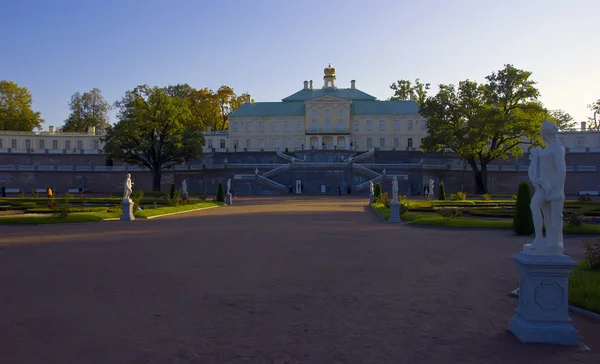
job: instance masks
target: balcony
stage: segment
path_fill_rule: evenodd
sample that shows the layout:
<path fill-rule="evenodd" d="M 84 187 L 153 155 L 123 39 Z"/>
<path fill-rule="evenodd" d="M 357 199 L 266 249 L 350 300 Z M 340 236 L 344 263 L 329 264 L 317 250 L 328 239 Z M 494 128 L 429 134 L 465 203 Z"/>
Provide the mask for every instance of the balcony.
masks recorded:
<path fill-rule="evenodd" d="M 317 134 L 326 135 L 330 135 L 334 134 L 339 135 L 349 135 L 350 133 L 350 129 L 348 128 L 307 128 L 305 132 L 306 135 L 313 135 Z"/>

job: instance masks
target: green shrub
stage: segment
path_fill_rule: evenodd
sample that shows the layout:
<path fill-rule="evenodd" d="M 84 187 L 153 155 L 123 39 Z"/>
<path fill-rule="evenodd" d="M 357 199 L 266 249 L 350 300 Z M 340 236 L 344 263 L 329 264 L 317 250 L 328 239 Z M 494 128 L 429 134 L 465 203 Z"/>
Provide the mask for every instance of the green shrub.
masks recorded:
<path fill-rule="evenodd" d="M 181 191 L 179 190 L 175 190 L 174 194 L 172 199 L 169 199 L 172 206 L 179 206 L 181 202 Z"/>
<path fill-rule="evenodd" d="M 458 191 L 460 192 L 458 192 L 451 194 L 451 200 L 456 201 L 462 201 L 466 200 L 467 195 L 466 192 Z"/>
<path fill-rule="evenodd" d="M 374 199 L 377 199 L 377 197 L 381 196 L 382 192 L 382 189 L 380 184 L 378 183 L 376 183 L 374 187 Z"/>
<path fill-rule="evenodd" d="M 284 153 L 287 154 L 289 153 L 288 147 L 285 147 L 285 149 Z"/>
<path fill-rule="evenodd" d="M 582 214 L 577 212 L 571 212 L 566 214 L 565 218 L 565 222 L 569 225 L 576 226 L 582 226 L 584 222 Z"/>
<path fill-rule="evenodd" d="M 374 201 L 377 204 L 381 204 L 388 208 L 390 207 L 391 198 L 389 196 L 387 192 L 384 192 L 379 195 L 380 196 L 375 196 Z"/>
<path fill-rule="evenodd" d="M 519 185 L 513 221 L 513 231 L 519 235 L 530 235 L 534 233 L 534 227 L 532 214 L 530 206 L 531 202 L 531 193 L 529 183 L 525 182 L 521 182 Z"/>
<path fill-rule="evenodd" d="M 445 187 L 443 183 L 440 183 L 438 187 L 438 200 L 444 201 L 446 200 L 446 196 Z"/>
<path fill-rule="evenodd" d="M 591 196 L 587 195 L 581 195 L 578 197 L 578 201 L 581 202 L 588 202 L 592 201 L 592 200 Z"/>
<path fill-rule="evenodd" d="M 462 215 L 462 211 L 456 208 L 442 208 L 435 211 L 439 214 L 446 219 L 454 219 L 459 217 Z"/>
<path fill-rule="evenodd" d="M 144 196 L 144 192 L 140 190 L 137 190 L 132 193 L 133 209 L 134 214 L 136 214 L 138 212 L 138 208 L 139 208 L 142 202 Z"/>
<path fill-rule="evenodd" d="M 175 196 L 176 188 L 174 184 L 172 184 L 170 190 L 169 197 L 172 201 L 173 200 Z"/>
<path fill-rule="evenodd" d="M 490 201 L 491 199 L 491 195 L 488 193 L 484 194 L 481 197 L 483 201 Z"/>
<path fill-rule="evenodd" d="M 586 250 L 585 258 L 589 265 L 592 270 L 600 270 L 600 237 L 596 241 L 592 241 L 584 242 L 584 246 Z"/>
<path fill-rule="evenodd" d="M 64 219 L 65 219 L 72 213 L 70 205 L 66 204 L 68 205 L 62 205 L 53 207 L 52 209 L 53 213 L 53 217 Z"/>
<path fill-rule="evenodd" d="M 517 199 L 517 195 L 513 194 L 511 197 L 511 199 L 516 201 Z"/>
<path fill-rule="evenodd" d="M 218 188 L 216 200 L 218 202 L 225 202 L 225 196 L 223 187 L 222 183 L 219 183 Z"/>

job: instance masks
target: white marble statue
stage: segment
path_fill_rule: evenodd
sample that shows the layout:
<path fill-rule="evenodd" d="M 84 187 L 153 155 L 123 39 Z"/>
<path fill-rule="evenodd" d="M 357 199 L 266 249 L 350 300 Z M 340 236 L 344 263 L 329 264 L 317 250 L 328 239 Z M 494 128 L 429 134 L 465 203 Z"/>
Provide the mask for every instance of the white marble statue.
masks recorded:
<path fill-rule="evenodd" d="M 255 170 L 255 174 L 258 175 L 259 171 L 257 167 Z"/>
<path fill-rule="evenodd" d="M 371 179 L 370 184 L 370 195 L 373 196 L 374 194 L 374 185 Z"/>
<path fill-rule="evenodd" d="M 188 194 L 187 187 L 187 183 L 185 178 L 182 183 L 182 195 L 187 196 Z"/>
<path fill-rule="evenodd" d="M 129 200 L 130 197 L 132 193 L 133 182 L 131 180 L 131 174 L 127 174 L 127 175 L 124 186 L 124 195 L 123 200 Z"/>
<path fill-rule="evenodd" d="M 398 182 L 396 176 L 393 176 L 392 183 L 392 201 L 398 201 Z"/>
<path fill-rule="evenodd" d="M 434 192 L 435 190 L 434 191 L 435 185 L 435 183 L 433 179 L 430 179 L 429 182 L 429 195 L 431 196 L 435 194 Z"/>
<path fill-rule="evenodd" d="M 531 209 L 534 223 L 535 237 L 532 243 L 524 245 L 524 252 L 539 255 L 562 255 L 564 250 L 563 243 L 563 209 L 565 197 L 564 190 L 566 174 L 565 150 L 558 138 L 558 127 L 554 123 L 544 120 L 541 129 L 541 137 L 547 145 L 543 150 L 539 147 L 530 150 L 530 163 L 528 174 L 530 180 L 534 186 L 535 191 L 531 203 Z M 546 238 L 542 234 L 544 222 L 546 230 Z"/>
<path fill-rule="evenodd" d="M 293 157 L 292 156 L 291 161 L 292 164 L 295 163 L 295 158 Z"/>
<path fill-rule="evenodd" d="M 228 179 L 227 184 L 227 190 L 226 194 L 230 194 L 231 186 L 231 179 Z"/>

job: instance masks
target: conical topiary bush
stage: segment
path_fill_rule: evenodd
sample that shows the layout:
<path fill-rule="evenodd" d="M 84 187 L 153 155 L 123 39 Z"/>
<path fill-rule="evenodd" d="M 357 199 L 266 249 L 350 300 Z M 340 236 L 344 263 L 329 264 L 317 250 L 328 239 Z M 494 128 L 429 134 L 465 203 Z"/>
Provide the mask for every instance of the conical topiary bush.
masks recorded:
<path fill-rule="evenodd" d="M 218 187 L 217 196 L 216 198 L 217 202 L 225 202 L 225 198 L 224 189 L 222 183 L 219 183 Z"/>
<path fill-rule="evenodd" d="M 375 199 L 380 196 L 381 196 L 382 192 L 382 189 L 380 184 L 378 183 L 376 183 L 374 189 L 374 197 Z"/>
<path fill-rule="evenodd" d="M 446 198 L 445 187 L 443 183 L 440 183 L 438 189 L 438 200 L 446 200 Z"/>
<path fill-rule="evenodd" d="M 175 197 L 175 195 L 176 189 L 175 184 L 172 184 L 170 190 L 169 196 L 172 201 Z"/>
<path fill-rule="evenodd" d="M 529 183 L 525 182 L 519 183 L 513 222 L 513 229 L 516 234 L 521 235 L 530 235 L 534 233 L 534 227 L 531 208 L 530 209 L 531 199 L 531 193 Z"/>

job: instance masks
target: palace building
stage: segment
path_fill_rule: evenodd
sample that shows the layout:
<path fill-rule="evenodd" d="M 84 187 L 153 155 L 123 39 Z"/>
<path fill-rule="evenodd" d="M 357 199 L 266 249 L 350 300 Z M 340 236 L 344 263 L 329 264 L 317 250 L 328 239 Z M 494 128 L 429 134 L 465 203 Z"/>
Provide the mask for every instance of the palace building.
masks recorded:
<path fill-rule="evenodd" d="M 419 148 L 420 142 L 427 132 L 426 121 L 418 115 L 418 104 L 414 101 L 382 101 L 356 88 L 356 82 L 352 80 L 349 88 L 339 88 L 336 84 L 336 70 L 329 65 L 324 71 L 322 87 L 315 87 L 312 81 L 304 81 L 302 89 L 278 102 L 251 102 L 248 95 L 246 102 L 229 116 L 228 146 L 230 150 L 262 150 L 266 151 L 312 149 L 342 149 L 365 150 L 376 148 L 387 150 L 415 150 Z"/>

